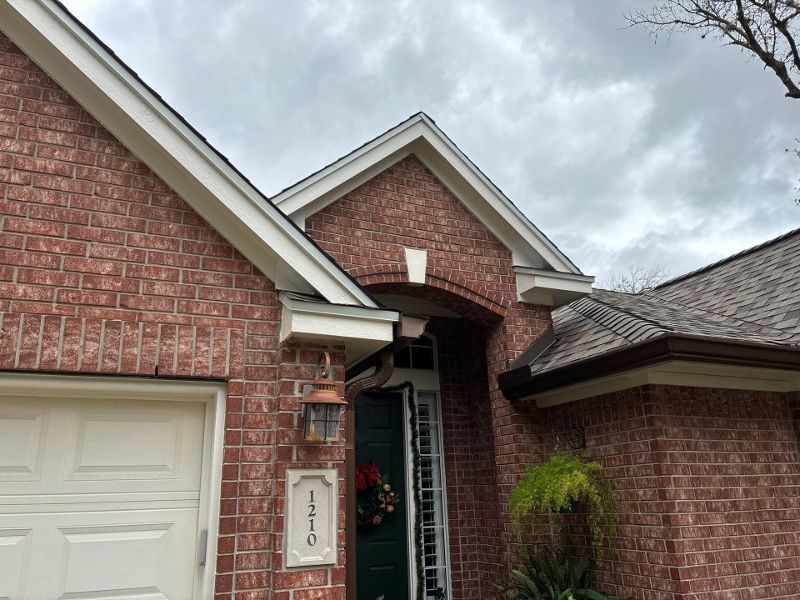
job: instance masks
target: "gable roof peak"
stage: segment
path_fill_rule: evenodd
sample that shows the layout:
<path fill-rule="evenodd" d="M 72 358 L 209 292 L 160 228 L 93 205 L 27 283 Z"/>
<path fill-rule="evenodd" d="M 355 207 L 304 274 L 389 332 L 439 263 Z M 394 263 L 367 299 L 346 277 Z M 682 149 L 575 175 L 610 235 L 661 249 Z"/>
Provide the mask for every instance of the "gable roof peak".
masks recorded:
<path fill-rule="evenodd" d="M 332 203 L 405 157 L 413 154 L 458 198 L 460 202 L 504 244 L 510 249 L 516 266 L 582 276 L 580 269 L 548 238 L 517 207 L 461 150 L 437 125 L 434 119 L 424 112 L 419 111 L 376 137 L 274 196 L 273 202 L 300 225 L 304 225 L 305 219 Z"/>

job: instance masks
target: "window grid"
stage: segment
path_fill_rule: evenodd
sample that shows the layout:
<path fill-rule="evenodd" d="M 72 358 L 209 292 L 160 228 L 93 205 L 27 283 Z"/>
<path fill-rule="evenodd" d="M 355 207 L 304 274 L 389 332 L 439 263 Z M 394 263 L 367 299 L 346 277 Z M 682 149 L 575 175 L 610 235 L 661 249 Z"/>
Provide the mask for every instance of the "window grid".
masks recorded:
<path fill-rule="evenodd" d="M 436 394 L 429 392 L 419 392 L 417 401 L 420 454 L 420 464 L 421 516 L 423 535 L 423 554 L 425 597 L 430 600 L 435 600 L 445 597 L 447 593 L 447 569 L 446 534 L 444 512 L 443 470 L 437 399 Z"/>

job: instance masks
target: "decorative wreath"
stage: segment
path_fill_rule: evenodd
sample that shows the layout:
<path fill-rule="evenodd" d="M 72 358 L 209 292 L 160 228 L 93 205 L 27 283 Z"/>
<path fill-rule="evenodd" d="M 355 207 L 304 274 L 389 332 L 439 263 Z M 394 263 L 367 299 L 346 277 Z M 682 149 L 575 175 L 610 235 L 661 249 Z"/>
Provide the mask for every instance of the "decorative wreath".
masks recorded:
<path fill-rule="evenodd" d="M 400 495 L 392 490 L 387 477 L 381 475 L 378 466 L 373 462 L 366 462 L 357 466 L 356 471 L 357 505 L 358 527 L 367 530 L 374 529 L 382 523 L 387 514 L 394 512 L 396 506 L 400 501 Z"/>

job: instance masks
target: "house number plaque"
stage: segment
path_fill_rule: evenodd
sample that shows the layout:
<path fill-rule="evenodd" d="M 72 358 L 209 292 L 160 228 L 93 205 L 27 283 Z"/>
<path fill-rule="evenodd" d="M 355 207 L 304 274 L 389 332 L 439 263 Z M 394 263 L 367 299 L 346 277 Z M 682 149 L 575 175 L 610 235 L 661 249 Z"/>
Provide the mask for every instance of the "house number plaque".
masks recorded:
<path fill-rule="evenodd" d="M 286 476 L 287 499 L 286 506 L 285 556 L 286 567 L 333 565 L 337 562 L 338 481 L 338 471 L 334 469 L 288 469 Z"/>

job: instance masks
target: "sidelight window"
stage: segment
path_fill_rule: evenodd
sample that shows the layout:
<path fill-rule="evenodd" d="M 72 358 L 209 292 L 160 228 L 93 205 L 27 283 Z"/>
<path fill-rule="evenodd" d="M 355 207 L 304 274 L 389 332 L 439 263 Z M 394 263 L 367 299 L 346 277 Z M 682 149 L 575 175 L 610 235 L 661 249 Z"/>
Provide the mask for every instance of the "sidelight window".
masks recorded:
<path fill-rule="evenodd" d="M 438 400 L 437 394 L 432 392 L 419 392 L 417 398 L 420 458 L 422 541 L 425 597 L 431 600 L 448 597 L 448 568 L 443 473 L 443 460 Z"/>

